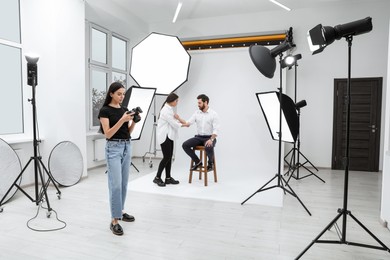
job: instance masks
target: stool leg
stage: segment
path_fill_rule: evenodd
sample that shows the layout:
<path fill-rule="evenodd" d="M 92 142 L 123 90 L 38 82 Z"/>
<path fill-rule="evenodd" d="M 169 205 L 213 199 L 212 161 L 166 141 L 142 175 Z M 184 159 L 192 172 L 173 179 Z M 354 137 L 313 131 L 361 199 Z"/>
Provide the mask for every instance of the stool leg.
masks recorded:
<path fill-rule="evenodd" d="M 214 178 L 214 182 L 217 182 L 217 177 L 216 164 L 215 155 L 214 153 L 213 164 Z"/>
<path fill-rule="evenodd" d="M 197 169 L 199 169 L 199 180 L 203 179 L 202 178 L 202 170 L 204 166 L 205 165 L 201 166 Z M 200 149 L 200 154 L 199 158 L 200 156 L 200 161 L 204 164 L 203 160 L 204 156 L 202 149 L 201 151 Z"/>
<path fill-rule="evenodd" d="M 207 165 L 208 161 L 207 163 L 208 158 L 206 152 L 206 150 L 201 151 L 205 154 L 203 154 L 204 156 L 204 163 L 203 167 L 204 177 L 204 182 L 206 187 L 208 185 L 207 180 L 208 182 L 207 173 L 207 169 L 208 163 Z"/>
<path fill-rule="evenodd" d="M 190 183 L 192 183 L 192 177 L 193 171 L 191 170 L 194 164 L 193 160 L 191 160 L 190 167 L 189 182 Z"/>

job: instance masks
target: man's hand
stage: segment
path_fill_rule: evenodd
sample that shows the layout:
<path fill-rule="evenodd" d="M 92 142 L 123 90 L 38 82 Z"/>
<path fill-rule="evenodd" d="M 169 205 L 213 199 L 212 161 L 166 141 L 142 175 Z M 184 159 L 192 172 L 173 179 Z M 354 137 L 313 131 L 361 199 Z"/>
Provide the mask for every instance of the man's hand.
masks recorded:
<path fill-rule="evenodd" d="M 213 145 L 213 140 L 212 142 L 210 138 L 209 140 L 206 141 L 205 146 L 208 147 L 212 147 Z"/>

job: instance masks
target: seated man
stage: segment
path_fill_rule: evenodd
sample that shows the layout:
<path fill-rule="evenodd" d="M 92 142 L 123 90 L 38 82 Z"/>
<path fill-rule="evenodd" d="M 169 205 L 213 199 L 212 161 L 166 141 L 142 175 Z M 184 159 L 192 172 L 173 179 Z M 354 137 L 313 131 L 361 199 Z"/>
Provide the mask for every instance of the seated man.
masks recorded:
<path fill-rule="evenodd" d="M 213 170 L 214 147 L 216 144 L 216 138 L 218 133 L 219 125 L 219 118 L 217 113 L 209 107 L 209 100 L 208 96 L 202 94 L 197 97 L 198 101 L 198 106 L 199 110 L 196 111 L 187 122 L 187 124 L 191 125 L 196 122 L 197 130 L 197 135 L 191 138 L 184 142 L 182 146 L 184 150 L 191 158 L 196 164 L 190 170 L 195 170 L 201 166 L 202 166 L 202 163 L 192 148 L 202 145 L 205 146 L 206 153 L 208 157 L 208 165 L 207 167 L 208 171 Z"/>

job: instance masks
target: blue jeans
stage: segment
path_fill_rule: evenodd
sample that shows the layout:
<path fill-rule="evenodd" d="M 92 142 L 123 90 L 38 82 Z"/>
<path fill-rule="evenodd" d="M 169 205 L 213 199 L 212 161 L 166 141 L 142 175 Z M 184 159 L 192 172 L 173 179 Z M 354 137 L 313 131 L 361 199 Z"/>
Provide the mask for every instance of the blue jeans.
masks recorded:
<path fill-rule="evenodd" d="M 129 169 L 131 164 L 131 145 L 129 140 L 121 140 L 119 141 L 107 141 L 105 149 L 106 158 L 107 166 L 108 182 L 109 194 L 109 198 L 111 213 L 112 218 L 116 218 L 117 219 L 122 217 L 122 210 L 123 212 L 126 197 L 129 173 Z"/>

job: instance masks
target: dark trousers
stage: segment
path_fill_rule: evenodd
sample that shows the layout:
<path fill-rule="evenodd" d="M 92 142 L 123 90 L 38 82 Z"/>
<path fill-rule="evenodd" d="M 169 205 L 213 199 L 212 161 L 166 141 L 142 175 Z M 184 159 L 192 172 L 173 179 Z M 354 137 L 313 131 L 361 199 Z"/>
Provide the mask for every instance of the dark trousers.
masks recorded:
<path fill-rule="evenodd" d="M 182 146 L 187 155 L 189 155 L 194 162 L 197 163 L 200 161 L 199 157 L 197 156 L 195 152 L 192 148 L 196 147 L 197 146 L 205 146 L 205 147 L 206 153 L 208 157 L 208 164 L 212 164 L 214 156 L 214 148 L 216 144 L 216 139 L 214 139 L 213 144 L 212 146 L 208 147 L 204 144 L 210 139 L 210 135 L 205 136 L 197 135 L 195 137 L 191 138 L 184 142 Z"/>
<path fill-rule="evenodd" d="M 161 148 L 163 155 L 163 157 L 159 165 L 156 177 L 161 178 L 162 172 L 165 168 L 166 178 L 171 178 L 171 168 L 173 152 L 174 142 L 167 137 L 165 141 L 161 144 Z"/>

